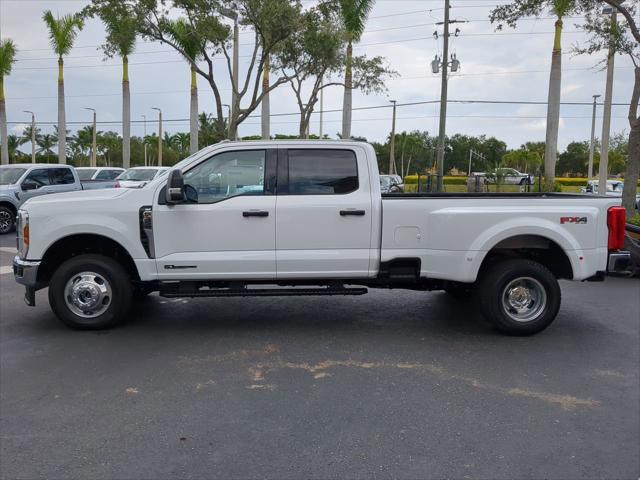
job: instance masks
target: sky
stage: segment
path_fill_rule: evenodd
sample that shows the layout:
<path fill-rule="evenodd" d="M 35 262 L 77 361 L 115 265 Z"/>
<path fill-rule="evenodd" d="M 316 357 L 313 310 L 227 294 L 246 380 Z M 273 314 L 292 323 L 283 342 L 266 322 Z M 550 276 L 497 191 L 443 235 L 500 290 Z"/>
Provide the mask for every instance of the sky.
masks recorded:
<path fill-rule="evenodd" d="M 398 101 L 396 131 L 425 130 L 437 136 L 441 77 L 431 73 L 430 61 L 442 50 L 442 36 L 435 40 L 433 33 L 443 29 L 435 24 L 443 20 L 444 0 L 377 0 L 360 43 L 355 48 L 356 53 L 384 57 L 389 67 L 398 72 L 398 76 L 387 81 L 388 93 L 377 95 L 354 94 L 354 108 L 381 106 L 385 108 L 354 110 L 352 134 L 381 142 L 390 134 L 392 111 L 389 100 Z M 506 0 L 451 0 L 451 18 L 465 22 L 452 25 L 460 29 L 458 36 L 451 38 L 450 50 L 461 62 L 460 71 L 450 75 L 448 99 L 452 100 L 546 102 L 553 33 L 553 18 L 523 19 L 515 30 L 507 28 L 498 33 L 488 19 L 490 9 Z M 23 110 L 33 110 L 44 133 L 51 133 L 57 118 L 57 63 L 50 47 L 41 12 L 48 9 L 60 15 L 80 10 L 88 0 L 0 0 L 0 36 L 13 39 L 18 48 L 17 61 L 5 84 L 9 132 L 19 134 L 32 117 Z M 157 113 L 152 107 L 162 108 L 165 132 L 188 131 L 190 77 L 188 63 L 169 47 L 151 42 L 138 41 L 135 52 L 130 58 L 130 68 L 132 135 L 143 135 L 145 114 L 147 133 L 157 129 Z M 73 131 L 91 122 L 91 112 L 84 107 L 97 109 L 98 130 L 121 131 L 121 67 L 118 59 L 105 60 L 99 47 L 104 41 L 104 29 L 98 20 L 90 20 L 79 34 L 72 51 L 65 61 L 66 115 L 68 126 Z M 605 93 L 605 73 L 598 64 L 605 56 L 576 56 L 571 53 L 571 46 L 585 41 L 586 36 L 575 27 L 583 21 L 579 16 L 564 20 L 562 102 L 585 102 L 586 105 L 562 105 L 558 148 L 564 149 L 569 142 L 589 140 L 591 131 L 592 95 Z M 526 141 L 543 141 L 545 136 L 546 104 L 448 103 L 447 135 L 461 134 L 494 136 L 506 142 L 509 148 L 517 148 Z M 627 112 L 633 84 L 632 62 L 626 56 L 616 56 L 613 95 L 613 105 L 611 127 L 612 133 L 628 131 Z M 288 85 L 282 85 L 271 94 L 271 133 L 298 134 L 298 117 L 293 93 Z M 324 132 L 334 139 L 341 128 L 342 87 L 327 87 L 324 96 Z M 199 77 L 199 111 L 213 112 L 215 103 L 208 82 Z M 225 103 L 230 103 L 229 81 L 224 60 L 220 55 L 214 63 Z M 239 127 L 239 136 L 260 134 L 260 108 Z M 252 50 L 253 33 L 244 30 L 240 37 L 241 73 Z M 602 106 L 598 106 L 596 136 L 600 137 L 602 129 Z M 310 128 L 311 133 L 319 132 L 319 115 L 314 113 Z M 304 1 L 306 7 L 314 1 Z"/>

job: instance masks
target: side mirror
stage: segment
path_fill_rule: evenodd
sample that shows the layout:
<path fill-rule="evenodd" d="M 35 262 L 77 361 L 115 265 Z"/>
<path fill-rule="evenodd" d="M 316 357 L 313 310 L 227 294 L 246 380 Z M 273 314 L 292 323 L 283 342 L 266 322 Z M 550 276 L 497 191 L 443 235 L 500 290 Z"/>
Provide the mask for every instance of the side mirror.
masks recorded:
<path fill-rule="evenodd" d="M 174 169 L 169 172 L 168 177 L 165 196 L 167 204 L 173 204 L 180 203 L 184 201 L 184 181 L 182 173 L 179 169 Z"/>
<path fill-rule="evenodd" d="M 35 190 L 39 188 L 39 185 L 35 182 L 31 180 L 24 180 L 20 188 L 24 191 Z"/>

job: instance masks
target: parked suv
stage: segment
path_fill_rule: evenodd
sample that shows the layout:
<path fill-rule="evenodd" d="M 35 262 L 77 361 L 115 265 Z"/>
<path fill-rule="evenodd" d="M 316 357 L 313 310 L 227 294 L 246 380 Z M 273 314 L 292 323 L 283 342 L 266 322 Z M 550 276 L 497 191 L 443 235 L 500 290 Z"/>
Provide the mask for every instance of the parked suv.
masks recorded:
<path fill-rule="evenodd" d="M 6 234 L 14 230 L 17 210 L 28 199 L 37 196 L 47 194 L 79 190 L 83 188 L 72 166 L 56 164 L 33 164 L 13 164 L 0 166 L 0 234 Z"/>

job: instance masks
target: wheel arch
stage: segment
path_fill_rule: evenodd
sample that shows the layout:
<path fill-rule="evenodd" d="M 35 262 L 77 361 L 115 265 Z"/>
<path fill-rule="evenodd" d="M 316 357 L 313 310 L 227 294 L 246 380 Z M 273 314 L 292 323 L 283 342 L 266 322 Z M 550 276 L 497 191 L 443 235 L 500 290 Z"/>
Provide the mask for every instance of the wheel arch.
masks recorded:
<path fill-rule="evenodd" d="M 558 242 L 546 236 L 537 234 L 519 234 L 500 240 L 491 248 L 486 253 L 479 267 L 478 276 L 480 276 L 487 268 L 499 261 L 510 258 L 523 258 L 538 262 L 547 268 L 558 278 L 573 279 L 574 275 L 574 269 L 570 259 L 565 250 Z"/>
<path fill-rule="evenodd" d="M 104 255 L 120 263 L 130 276 L 132 280 L 140 280 L 139 274 L 133 258 L 126 248 L 116 241 L 103 235 L 95 234 L 72 234 L 58 239 L 47 248 L 41 260 L 41 265 L 38 271 L 38 282 L 45 284 L 48 283 L 56 269 L 64 262 L 72 257 L 84 254 L 97 254 Z"/>

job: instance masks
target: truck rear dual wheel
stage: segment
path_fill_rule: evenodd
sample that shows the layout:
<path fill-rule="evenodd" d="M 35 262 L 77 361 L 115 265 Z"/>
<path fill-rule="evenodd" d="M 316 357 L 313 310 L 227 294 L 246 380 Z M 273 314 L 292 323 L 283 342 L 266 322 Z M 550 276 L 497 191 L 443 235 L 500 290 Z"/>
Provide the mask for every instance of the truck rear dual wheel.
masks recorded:
<path fill-rule="evenodd" d="M 63 263 L 56 271 L 51 279 L 49 287 L 49 301 L 52 309 L 61 321 L 71 328 L 86 330 L 94 330 L 110 328 L 118 324 L 126 317 L 131 304 L 133 288 L 129 276 L 123 267 L 116 261 L 106 256 L 93 254 L 86 254 L 74 257 Z"/>
<path fill-rule="evenodd" d="M 510 335 L 519 335 L 523 336 L 535 334 L 543 330 L 553 322 L 559 310 L 561 299 L 561 291 L 557 280 L 550 270 L 539 263 L 525 259 L 509 259 L 496 264 L 483 273 L 479 281 L 478 287 L 475 291 L 482 315 L 499 330 Z"/>

